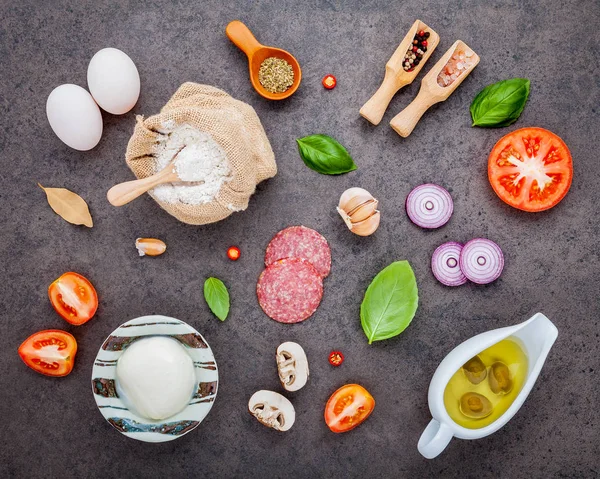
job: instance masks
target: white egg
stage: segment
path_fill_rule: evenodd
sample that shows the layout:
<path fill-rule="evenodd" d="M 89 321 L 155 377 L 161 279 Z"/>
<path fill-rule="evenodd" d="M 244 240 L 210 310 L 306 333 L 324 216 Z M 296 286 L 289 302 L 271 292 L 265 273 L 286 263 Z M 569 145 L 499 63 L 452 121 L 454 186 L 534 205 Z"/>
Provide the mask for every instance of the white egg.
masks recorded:
<path fill-rule="evenodd" d="M 137 68 L 129 56 L 117 48 L 106 48 L 97 52 L 90 61 L 87 73 L 88 86 L 91 94 L 99 106 L 106 111 L 113 114 L 123 114 L 131 110 L 137 102 L 140 91 L 140 78 Z"/>
<path fill-rule="evenodd" d="M 82 87 L 72 84 L 64 84 L 55 88 L 50 94 L 47 100 L 46 109 L 48 120 L 53 131 L 65 144 L 77 150 L 86 151 L 95 147 L 101 139 L 103 128 L 103 123 L 100 110 L 91 95 Z"/>

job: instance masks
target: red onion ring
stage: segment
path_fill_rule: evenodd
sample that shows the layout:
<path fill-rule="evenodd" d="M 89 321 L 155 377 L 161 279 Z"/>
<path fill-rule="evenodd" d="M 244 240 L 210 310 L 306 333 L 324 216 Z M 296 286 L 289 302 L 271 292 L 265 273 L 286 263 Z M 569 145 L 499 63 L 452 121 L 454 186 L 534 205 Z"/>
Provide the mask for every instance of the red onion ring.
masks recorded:
<path fill-rule="evenodd" d="M 406 210 L 409 217 L 413 223 L 423 228 L 432 229 L 438 228 L 447 223 L 451 216 L 453 211 L 453 202 L 451 197 L 447 190 L 435 184 L 423 184 L 413 189 L 406 198 Z"/>
<path fill-rule="evenodd" d="M 433 253 L 431 261 L 431 266 L 433 274 L 439 282 L 447 286 L 459 286 L 466 283 L 468 280 L 461 270 L 459 264 L 459 260 L 463 247 L 460 243 L 454 242 L 448 242 L 439 246 Z"/>
<path fill-rule="evenodd" d="M 459 264 L 462 271 L 467 278 L 471 281 L 478 284 L 487 284 L 493 282 L 501 275 L 504 265 L 504 259 L 503 254 L 499 246 L 489 239 L 478 238 L 470 241 L 465 244 L 460 255 Z"/>

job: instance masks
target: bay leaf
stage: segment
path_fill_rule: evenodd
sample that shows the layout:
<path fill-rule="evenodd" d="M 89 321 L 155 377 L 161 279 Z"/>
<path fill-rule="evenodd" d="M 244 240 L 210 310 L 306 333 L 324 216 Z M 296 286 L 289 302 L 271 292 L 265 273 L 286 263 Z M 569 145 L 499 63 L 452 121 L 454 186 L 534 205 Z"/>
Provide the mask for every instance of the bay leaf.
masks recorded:
<path fill-rule="evenodd" d="M 88 227 L 93 227 L 93 221 L 87 204 L 84 199 L 75 193 L 64 188 L 46 188 L 38 183 L 38 185 L 46 194 L 48 203 L 55 213 L 71 224 L 80 225 L 84 225 Z"/>

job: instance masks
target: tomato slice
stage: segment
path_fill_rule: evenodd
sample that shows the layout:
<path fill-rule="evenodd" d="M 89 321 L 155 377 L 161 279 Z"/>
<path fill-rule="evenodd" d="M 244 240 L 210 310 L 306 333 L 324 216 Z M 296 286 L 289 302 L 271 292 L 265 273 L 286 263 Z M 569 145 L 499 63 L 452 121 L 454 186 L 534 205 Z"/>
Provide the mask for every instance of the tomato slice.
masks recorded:
<path fill-rule="evenodd" d="M 488 176 L 495 193 L 506 203 L 520 210 L 531 212 L 538 212 L 551 208 L 561 201 L 567 193 L 571 185 L 573 174 L 572 158 L 569 149 L 559 136 L 542 128 L 532 127 L 517 130 L 505 136 L 498 141 L 490 153 L 488 161 Z"/>
<path fill-rule="evenodd" d="M 19 347 L 18 352 L 22 360 L 32 369 L 44 375 L 59 377 L 68 375 L 72 371 L 77 350 L 77 344 L 75 338 L 70 334 L 64 331 L 58 330 L 44 330 L 34 334 L 25 340 Z"/>
<path fill-rule="evenodd" d="M 370 394 L 365 388 L 357 384 L 348 384 L 335 391 L 329 399 L 326 405 L 324 415 L 326 423 L 332 432 L 339 433 L 346 432 L 354 428 L 360 424 L 370 415 L 374 408 L 375 404 L 374 398 Z"/>
<path fill-rule="evenodd" d="M 55 310 L 68 322 L 74 325 L 80 325 L 90 320 L 94 315 L 98 306 L 98 299 L 96 290 L 90 282 L 84 277 L 76 273 L 71 272 L 67 272 L 54 281 L 49 287 L 48 292 L 51 303 Z"/>

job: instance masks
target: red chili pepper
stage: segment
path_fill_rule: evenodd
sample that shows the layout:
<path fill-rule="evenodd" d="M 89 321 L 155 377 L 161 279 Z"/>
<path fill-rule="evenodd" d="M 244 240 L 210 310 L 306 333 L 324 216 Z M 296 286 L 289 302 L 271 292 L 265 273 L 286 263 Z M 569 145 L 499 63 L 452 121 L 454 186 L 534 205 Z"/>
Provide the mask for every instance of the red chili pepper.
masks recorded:
<path fill-rule="evenodd" d="M 241 252 L 239 248 L 235 246 L 231 246 L 227 251 L 227 255 L 229 259 L 233 261 L 237 261 L 240 258 Z"/>
<path fill-rule="evenodd" d="M 330 364 L 335 367 L 339 366 L 343 363 L 344 359 L 344 355 L 339 351 L 332 351 L 330 354 L 328 359 Z"/>
<path fill-rule="evenodd" d="M 329 90 L 330 90 L 336 87 L 337 81 L 334 75 L 328 74 L 323 78 L 322 83 L 324 87 L 325 88 Z"/>

